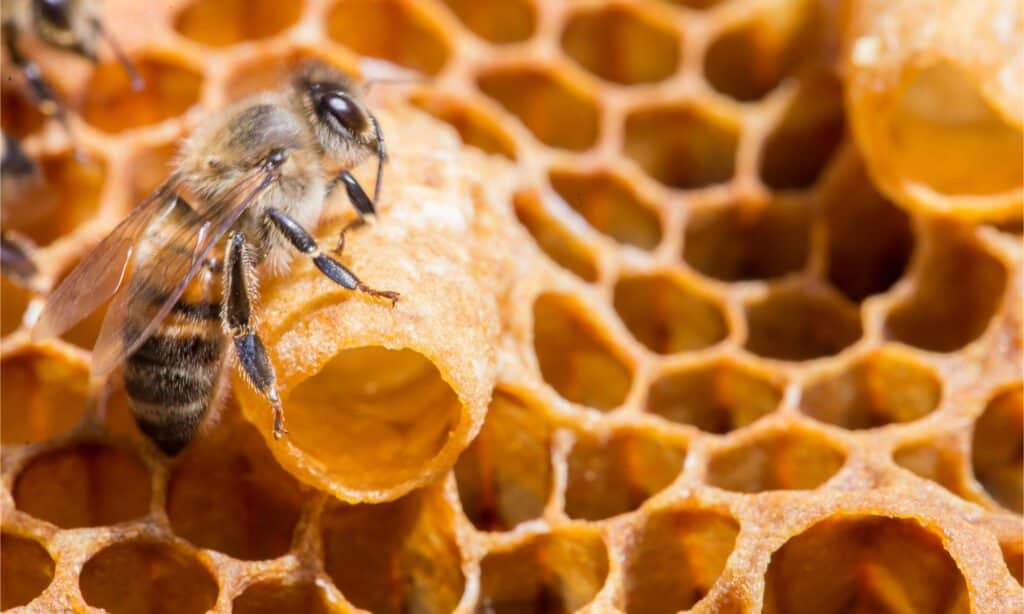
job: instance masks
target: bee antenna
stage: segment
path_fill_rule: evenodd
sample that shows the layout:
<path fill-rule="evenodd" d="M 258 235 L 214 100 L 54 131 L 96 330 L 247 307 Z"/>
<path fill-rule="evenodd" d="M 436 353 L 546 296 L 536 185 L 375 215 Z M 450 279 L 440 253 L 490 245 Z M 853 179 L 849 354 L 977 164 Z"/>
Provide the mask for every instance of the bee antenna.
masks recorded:
<path fill-rule="evenodd" d="M 145 87 L 145 81 L 135 66 L 126 54 L 114 36 L 104 27 L 100 21 L 96 20 L 94 23 L 97 30 L 106 41 L 110 47 L 118 61 L 123 67 L 131 82 L 131 87 L 133 91 L 139 91 Z"/>
<path fill-rule="evenodd" d="M 374 204 L 376 205 L 381 189 L 383 169 L 384 162 L 387 160 L 387 156 L 382 131 L 376 117 L 370 114 L 371 121 L 374 127 L 377 144 L 377 149 L 378 165 L 375 183 L 373 199 Z"/>

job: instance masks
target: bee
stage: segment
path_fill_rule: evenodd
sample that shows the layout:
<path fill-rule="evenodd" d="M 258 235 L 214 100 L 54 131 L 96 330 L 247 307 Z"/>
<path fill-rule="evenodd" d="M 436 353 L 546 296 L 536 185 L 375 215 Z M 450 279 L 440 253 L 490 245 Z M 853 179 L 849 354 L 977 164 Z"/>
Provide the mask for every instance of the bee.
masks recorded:
<path fill-rule="evenodd" d="M 11 60 L 24 75 L 43 112 L 56 117 L 68 135 L 72 135 L 65 113 L 53 89 L 43 77 L 38 65 L 23 53 L 19 45 L 21 34 L 32 33 L 51 46 L 71 52 L 97 63 L 100 40 L 105 40 L 128 75 L 133 89 L 138 90 L 144 88 L 144 80 L 114 38 L 102 25 L 99 0 L 2 0 L 0 11 L 2 15 L 2 33 L 4 45 Z"/>
<path fill-rule="evenodd" d="M 107 300 L 111 299 L 93 354 L 93 375 L 104 376 L 124 361 L 123 380 L 136 422 L 145 434 L 167 455 L 175 455 L 191 441 L 215 397 L 229 339 L 244 378 L 267 400 L 273 412 L 273 436 L 278 439 L 287 433 L 274 368 L 254 327 L 253 309 L 259 276 L 286 273 L 294 252 L 309 259 L 330 280 L 348 289 L 397 303 L 398 293 L 370 288 L 338 260 L 348 231 L 374 218 L 386 153 L 380 125 L 356 91 L 355 84 L 333 68 L 315 62 L 302 68 L 284 88 L 247 98 L 208 120 L 183 141 L 169 178 L 96 246 L 50 295 L 32 332 L 35 341 L 61 334 Z M 308 229 L 320 219 L 325 198 L 341 184 L 358 215 L 342 229 L 332 256 L 322 251 Z M 370 198 L 349 170 L 372 156 L 378 160 L 374 198 Z"/>
<path fill-rule="evenodd" d="M 39 177 L 39 167 L 26 153 L 16 139 L 4 132 L 2 136 L 2 150 L 0 150 L 0 184 L 5 195 L 21 190 L 24 185 Z M 24 285 L 36 274 L 36 267 L 31 255 L 35 246 L 26 238 L 12 231 L 5 229 L 0 234 L 0 270 L 4 275 Z M 2 217 L 9 219 L 13 212 L 10 198 L 4 198 L 2 202 Z"/>

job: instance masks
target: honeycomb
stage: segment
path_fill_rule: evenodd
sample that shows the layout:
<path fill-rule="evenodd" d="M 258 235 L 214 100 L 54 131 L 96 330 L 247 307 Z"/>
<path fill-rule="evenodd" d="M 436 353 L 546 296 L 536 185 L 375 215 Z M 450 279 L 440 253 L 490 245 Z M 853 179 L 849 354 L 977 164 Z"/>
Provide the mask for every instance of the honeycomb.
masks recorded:
<path fill-rule="evenodd" d="M 2 280 L 2 359 L 2 608 L 28 612 L 570 612 L 1018 612 L 1024 610 L 1024 376 L 1022 372 L 1022 254 L 1019 168 L 1020 122 L 984 103 L 986 128 L 949 129 L 967 148 L 935 163 L 992 169 L 977 178 L 921 165 L 938 125 L 917 125 L 912 151 L 893 163 L 864 131 L 867 97 L 886 94 L 871 71 L 899 72 L 863 59 L 916 57 L 911 51 L 871 55 L 874 28 L 923 26 L 910 47 L 963 40 L 948 33 L 983 21 L 1020 43 L 1021 25 L 1006 2 L 947 2 L 972 19 L 945 19 L 936 2 L 914 2 L 914 15 L 867 0 L 844 12 L 812 0 L 308 0 L 304 2 L 201 0 L 155 3 L 108 0 L 105 21 L 138 63 L 147 87 L 136 93 L 113 60 L 93 66 L 35 45 L 31 50 L 68 104 L 85 163 L 75 160 L 64 131 L 36 111 L 9 65 L 4 64 L 2 123 L 40 162 L 43 179 L 29 211 L 3 221 L 38 244 L 39 275 L 26 287 Z M 49 289 L 166 174 L 177 140 L 223 104 L 272 85 L 298 61 L 311 55 L 363 75 L 398 75 L 400 83 L 375 85 L 371 93 L 390 147 L 380 224 L 352 235 L 345 256 L 366 281 L 403 293 L 396 309 L 338 291 L 304 264 L 263 288 L 260 329 L 278 370 L 291 436 L 273 443 L 267 409 L 240 381 L 212 426 L 176 460 L 164 459 L 135 429 L 122 391 L 90 383 L 88 362 L 102 312 L 52 342 L 32 344 L 28 331 Z M 993 65 L 980 51 L 938 89 L 979 105 L 970 70 Z M 925 199 L 899 179 L 918 172 L 946 184 Z M 346 213 L 340 200 L 317 234 L 328 241 Z"/>

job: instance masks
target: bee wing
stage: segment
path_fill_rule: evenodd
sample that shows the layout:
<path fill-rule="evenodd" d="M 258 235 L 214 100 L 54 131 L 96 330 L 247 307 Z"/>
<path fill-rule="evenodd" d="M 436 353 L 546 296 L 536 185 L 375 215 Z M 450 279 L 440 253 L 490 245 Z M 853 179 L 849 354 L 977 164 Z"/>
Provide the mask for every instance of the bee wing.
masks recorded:
<path fill-rule="evenodd" d="M 132 272 L 130 283 L 124 285 L 112 301 L 102 326 L 92 357 L 92 372 L 95 377 L 107 374 L 145 341 L 168 314 L 199 271 L 206 264 L 209 252 L 225 233 L 272 182 L 276 177 L 265 170 L 259 170 L 237 183 L 223 201 L 196 208 L 194 213 L 174 231 L 165 235 L 147 236 L 146 240 L 153 251 L 147 258 L 148 265 Z M 129 313 L 133 324 L 127 326 Z"/>
<path fill-rule="evenodd" d="M 122 284 L 135 244 L 154 216 L 173 202 L 168 199 L 168 194 L 173 194 L 175 181 L 174 177 L 163 184 L 141 203 L 104 238 L 49 295 L 32 332 L 32 340 L 36 342 L 61 335 L 95 310 L 114 294 Z"/>

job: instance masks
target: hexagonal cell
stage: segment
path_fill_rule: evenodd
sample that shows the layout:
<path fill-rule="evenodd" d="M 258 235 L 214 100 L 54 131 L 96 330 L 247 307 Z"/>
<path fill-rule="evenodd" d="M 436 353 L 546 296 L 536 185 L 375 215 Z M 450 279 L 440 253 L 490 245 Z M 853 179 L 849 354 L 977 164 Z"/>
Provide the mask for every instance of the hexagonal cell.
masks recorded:
<path fill-rule="evenodd" d="M 514 208 L 518 220 L 533 237 L 538 246 L 553 261 L 587 282 L 595 282 L 598 278 L 596 257 L 591 249 L 572 234 L 557 220 L 549 214 L 537 194 L 531 191 L 519 191 L 514 198 Z"/>
<path fill-rule="evenodd" d="M 734 173 L 735 158 L 739 137 L 738 128 L 724 118 L 713 115 L 697 107 L 681 105 L 667 105 L 635 110 L 626 117 L 623 149 L 625 155 L 637 162 L 647 174 L 668 187 L 683 189 L 697 189 L 728 181 Z"/>
<path fill-rule="evenodd" d="M 110 525 L 139 518 L 148 513 L 151 494 L 149 473 L 138 457 L 128 450 L 105 445 L 82 444 L 71 448 L 59 449 L 35 458 L 18 474 L 13 489 L 13 496 L 18 509 L 36 518 L 50 522 L 62 528 L 71 528 Z"/>
<path fill-rule="evenodd" d="M 44 246 L 69 233 L 83 223 L 94 218 L 100 203 L 101 192 L 106 176 L 106 163 L 93 153 L 84 164 L 69 151 L 64 153 L 43 157 L 38 160 L 42 175 L 38 183 L 6 192 L 4 206 L 5 228 L 18 231 L 29 237 L 36 245 Z"/>
<path fill-rule="evenodd" d="M 484 612 L 541 612 L 552 614 L 575 612 L 593 600 L 605 582 L 609 567 L 607 548 L 597 531 L 575 527 L 549 534 L 535 536 L 512 550 L 489 553 L 481 563 L 481 598 L 476 610 Z"/>
<path fill-rule="evenodd" d="M 941 382 L 934 372 L 903 353 L 888 351 L 879 351 L 858 360 L 842 371 L 821 378 L 809 384 L 804 391 L 801 400 L 801 411 L 820 421 L 853 430 L 878 427 L 893 423 L 909 422 L 926 416 L 936 408 L 941 398 Z"/>
<path fill-rule="evenodd" d="M 965 478 L 961 452 L 952 437 L 937 437 L 924 441 L 916 441 L 905 444 L 894 450 L 893 459 L 896 464 L 922 478 L 936 483 L 952 493 L 964 498 L 969 497 L 965 484 Z"/>
<path fill-rule="evenodd" d="M 676 72 L 681 54 L 679 37 L 676 32 L 631 5 L 613 5 L 579 10 L 570 16 L 561 37 L 562 48 L 569 56 L 590 72 L 608 81 L 629 85 L 639 83 L 661 81 Z"/>
<path fill-rule="evenodd" d="M 982 246 L 974 236 L 971 229 L 948 222 L 935 221 L 930 229 L 939 235 L 926 244 L 923 267 L 916 273 L 913 293 L 894 307 L 886 319 L 885 330 L 888 337 L 929 351 L 948 352 L 957 350 L 975 339 L 983 333 L 992 317 L 1002 304 L 1007 274 L 1006 266 Z"/>
<path fill-rule="evenodd" d="M 536 26 L 535 8 L 530 0 L 442 0 L 467 28 L 478 36 L 491 42 L 501 44 L 525 41 L 532 36 Z"/>
<path fill-rule="evenodd" d="M 766 296 L 747 305 L 748 338 L 744 348 L 757 355 L 781 360 L 798 361 L 808 360 L 837 354 L 860 338 L 862 330 L 857 308 L 820 289 L 799 286 L 772 289 Z"/>
<path fill-rule="evenodd" d="M 328 12 L 325 25 L 328 36 L 359 54 L 386 60 L 405 67 L 431 74 L 438 74 L 447 62 L 450 50 L 444 34 L 428 15 L 406 0 L 339 0 Z"/>
<path fill-rule="evenodd" d="M 79 576 L 79 583 L 83 597 L 89 605 L 107 610 L 111 614 L 134 614 L 144 612 L 173 612 L 183 614 L 199 614 L 210 610 L 216 601 L 218 592 L 217 580 L 195 557 L 163 544 L 139 539 L 117 543 L 107 547 L 92 556 L 84 565 Z"/>
<path fill-rule="evenodd" d="M 761 436 L 742 445 L 729 447 L 712 455 L 707 470 L 707 481 L 710 485 L 727 490 L 748 493 L 755 493 L 773 490 L 812 490 L 822 485 L 838 472 L 845 461 L 845 453 L 828 440 L 816 433 L 800 430 L 779 432 Z"/>
<path fill-rule="evenodd" d="M 760 154 L 759 173 L 764 184 L 774 189 L 794 189 L 807 188 L 815 184 L 828 164 L 841 141 L 845 130 L 845 120 L 841 85 L 836 77 L 828 73 L 823 72 L 806 76 L 801 82 L 795 96 L 778 123 L 769 135 Z"/>
<path fill-rule="evenodd" d="M 965 581 L 953 558 L 945 551 L 941 539 L 914 520 L 864 515 L 832 518 L 819 522 L 788 541 L 772 555 L 765 581 L 764 610 L 765 614 L 864 612 L 966 612 L 970 609 Z"/>
<path fill-rule="evenodd" d="M 291 443 L 300 450 L 315 454 L 323 471 L 327 471 L 348 488 L 368 490 L 389 487 L 414 478 L 446 446 L 460 419 L 462 406 L 459 398 L 431 360 L 416 351 L 407 348 L 392 350 L 377 346 L 366 346 L 340 351 L 316 374 L 295 386 L 286 401 Z M 338 390 L 347 391 L 339 398 Z"/>
<path fill-rule="evenodd" d="M 810 237 L 810 211 L 804 199 L 780 197 L 765 203 L 738 202 L 716 207 L 697 209 L 690 215 L 685 227 L 683 257 L 690 266 L 704 275 L 725 281 L 733 281 L 774 278 L 802 270 L 808 257 Z"/>
<path fill-rule="evenodd" d="M 218 429 L 190 445 L 177 461 L 168 479 L 166 501 L 168 517 L 173 531 L 198 547 L 213 549 L 242 560 L 257 560 L 275 558 L 288 552 L 301 511 L 302 495 L 298 482 L 275 462 L 255 427 L 240 422 L 229 428 Z"/>
<path fill-rule="evenodd" d="M 303 2 L 292 2 L 282 3 L 271 0 L 196 0 L 177 13 L 174 19 L 174 29 L 186 37 L 209 46 L 224 47 L 251 40 L 259 40 L 269 38 L 281 33 L 296 23 L 303 10 Z"/>
<path fill-rule="evenodd" d="M 730 360 L 723 360 L 686 370 L 663 375 L 653 382 L 648 395 L 646 410 L 676 423 L 694 426 L 703 431 L 719 434 L 727 433 L 752 423 L 761 417 L 775 411 L 782 399 L 782 389 L 759 372 Z"/>
<path fill-rule="evenodd" d="M 551 427 L 539 409 L 530 407 L 510 394 L 497 390 L 492 400 L 485 422 L 478 436 L 459 458 L 454 470 L 463 511 L 478 529 L 488 531 L 508 530 L 525 521 L 537 518 L 542 514 L 553 488 L 553 470 L 551 464 Z"/>
<path fill-rule="evenodd" d="M 534 347 L 543 379 L 567 400 L 604 411 L 614 409 L 624 401 L 632 382 L 632 369 L 601 334 L 603 326 L 592 320 L 583 307 L 569 296 L 547 293 L 537 298 L 533 308 L 534 330 Z"/>
<path fill-rule="evenodd" d="M 551 184 L 565 202 L 587 220 L 592 227 L 621 243 L 649 250 L 659 243 L 662 235 L 661 222 L 657 212 L 650 204 L 642 202 L 635 192 L 625 180 L 614 174 L 606 172 L 588 173 L 578 173 L 567 170 L 554 170 L 549 175 Z"/>
<path fill-rule="evenodd" d="M 715 512 L 703 510 L 664 510 L 653 514 L 642 523 L 629 543 L 625 569 L 626 613 L 670 614 L 691 608 L 707 594 L 721 573 L 734 547 L 740 525 L 731 517 Z"/>
<path fill-rule="evenodd" d="M 89 123 L 99 129 L 109 133 L 116 133 L 157 123 L 181 115 L 198 102 L 202 85 L 202 75 L 192 69 L 159 57 L 136 58 L 136 65 L 145 82 L 144 88 L 138 92 L 132 90 L 129 78 L 120 63 L 102 63 L 93 71 L 89 82 L 83 89 L 84 93 L 81 103 L 81 115 Z"/>
<path fill-rule="evenodd" d="M 10 281 L 7 276 L 3 274 L 0 278 L 0 314 L 0 336 L 5 336 L 20 328 L 24 315 L 32 296 L 28 290 Z"/>
<path fill-rule="evenodd" d="M 54 576 L 55 562 L 45 548 L 33 540 L 4 531 L 0 536 L 0 557 L 4 562 L 0 569 L 0 607 L 5 610 L 28 604 L 37 597 L 48 587 Z"/>
<path fill-rule="evenodd" d="M 972 442 L 972 463 L 974 474 L 989 495 L 1001 505 L 1020 514 L 1024 512 L 1024 443 L 1024 387 L 1019 383 L 997 395 L 988 404 L 984 412 L 975 423 Z"/>
<path fill-rule="evenodd" d="M 619 279 L 614 289 L 614 307 L 632 335 L 652 351 L 661 354 L 670 354 L 707 348 L 725 339 L 728 334 L 728 328 L 721 307 L 714 301 L 692 289 L 676 274 L 663 273 L 652 275 L 625 276 Z"/>
<path fill-rule="evenodd" d="M 545 68 L 523 66 L 497 68 L 486 70 L 477 76 L 476 82 L 482 92 L 496 101 L 521 121 L 539 141 L 549 146 L 576 151 L 583 151 L 594 145 L 598 139 L 600 112 L 600 107 L 590 94 L 565 78 L 561 74 Z"/>
<path fill-rule="evenodd" d="M 827 276 L 830 283 L 853 301 L 861 301 L 872 295 L 885 292 L 903 276 L 914 248 L 915 240 L 909 217 L 906 212 L 889 201 L 876 191 L 863 166 L 858 162 L 842 180 L 828 189 L 821 198 L 827 241 Z M 871 228 L 871 232 L 863 232 L 864 228 Z"/>
<path fill-rule="evenodd" d="M 568 458 L 568 473 L 565 494 L 565 512 L 569 517 L 590 520 L 600 520 L 637 509 L 649 498 L 673 482 L 681 470 L 687 452 L 680 445 L 666 441 L 650 433 L 642 431 L 621 430 L 605 435 L 576 434 L 576 439 Z"/>
<path fill-rule="evenodd" d="M 815 56 L 814 48 L 819 45 L 826 29 L 820 5 L 813 0 L 797 0 L 766 5 L 761 14 L 741 25 L 718 35 L 707 50 L 704 63 L 705 79 L 719 92 L 741 101 L 753 101 L 761 98 L 781 83 L 784 78 L 794 73 L 807 58 Z"/>
<path fill-rule="evenodd" d="M 349 505 L 334 501 L 325 510 L 322 521 L 325 570 L 347 599 L 355 606 L 383 614 L 413 611 L 435 612 L 452 611 L 461 598 L 465 582 L 460 566 L 461 558 L 452 530 L 452 512 L 438 490 L 419 490 L 390 503 Z"/>
<path fill-rule="evenodd" d="M 0 122 L 3 132 L 17 139 L 21 139 L 40 130 L 46 121 L 46 117 L 38 108 L 34 101 L 14 87 L 5 87 L 0 95 Z"/>
<path fill-rule="evenodd" d="M 3 392 L 3 410 L 0 414 L 0 432 L 3 444 L 21 444 L 39 442 L 67 432 L 76 424 L 85 411 L 89 397 L 89 377 L 88 368 L 41 351 L 31 351 L 4 358 L 0 370 L 0 388 Z"/>
<path fill-rule="evenodd" d="M 320 587 L 314 583 L 300 584 L 288 584 L 273 580 L 252 584 L 241 594 L 232 601 L 232 613 L 237 614 L 279 614 L 283 613 L 326 614 L 333 611 L 326 600 Z"/>
<path fill-rule="evenodd" d="M 414 95 L 411 100 L 420 108 L 455 128 L 464 143 L 478 148 L 487 153 L 501 155 L 510 160 L 516 160 L 516 143 L 495 118 L 476 106 L 454 98 L 448 98 L 438 92 L 432 91 L 428 93 Z"/>
<path fill-rule="evenodd" d="M 1015 543 L 1000 543 L 1001 551 L 1008 570 L 1018 583 L 1024 586 L 1024 544 L 1017 542 Z"/>

